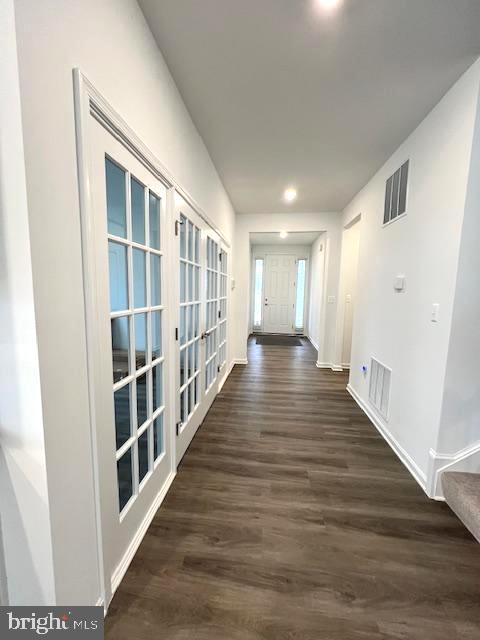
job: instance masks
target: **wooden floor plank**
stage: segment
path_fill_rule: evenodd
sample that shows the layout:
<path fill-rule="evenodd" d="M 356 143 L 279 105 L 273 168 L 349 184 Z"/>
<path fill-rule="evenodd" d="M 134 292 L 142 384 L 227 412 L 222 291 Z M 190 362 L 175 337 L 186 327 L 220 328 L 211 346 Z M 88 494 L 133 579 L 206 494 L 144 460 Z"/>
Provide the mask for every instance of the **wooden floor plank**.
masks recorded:
<path fill-rule="evenodd" d="M 249 365 L 235 367 L 191 445 L 166 500 L 157 513 L 112 602 L 106 621 L 106 637 L 114 640 L 161 638 L 165 640 L 466 640 L 480 637 L 480 548 L 445 504 L 430 501 L 345 390 L 347 375 L 315 368 L 316 353 L 306 340 L 303 347 L 261 346 L 249 341 Z"/>

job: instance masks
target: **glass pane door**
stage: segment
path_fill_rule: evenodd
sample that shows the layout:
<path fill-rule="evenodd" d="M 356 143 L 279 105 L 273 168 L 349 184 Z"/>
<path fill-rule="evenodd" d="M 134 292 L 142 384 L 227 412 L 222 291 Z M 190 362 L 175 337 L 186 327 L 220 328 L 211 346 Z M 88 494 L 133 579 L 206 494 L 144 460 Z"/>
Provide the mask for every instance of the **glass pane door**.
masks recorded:
<path fill-rule="evenodd" d="M 93 255 L 95 270 L 90 284 L 95 296 L 94 410 L 96 427 L 106 590 L 106 598 L 114 590 L 126 556 L 141 526 L 162 490 L 171 479 L 173 459 L 170 422 L 174 414 L 169 408 L 167 342 L 168 310 L 166 267 L 166 190 L 162 183 L 134 156 L 98 123 L 92 122 L 91 181 L 94 236 L 94 246 L 89 248 Z"/>
<path fill-rule="evenodd" d="M 220 302 L 220 264 L 219 239 L 200 216 L 177 193 L 176 198 L 176 219 L 179 273 L 178 290 L 178 350 L 177 387 L 178 393 L 176 455 L 177 465 L 183 456 L 217 392 L 220 361 L 219 349 L 221 344 L 226 354 L 226 330 L 221 335 L 220 322 L 221 305 L 226 308 L 226 302 Z"/>
<path fill-rule="evenodd" d="M 118 510 L 121 515 L 134 502 L 150 476 L 159 457 L 164 455 L 163 418 L 164 406 L 162 323 L 164 309 L 161 282 L 163 255 L 160 232 L 161 199 L 155 192 L 144 184 L 130 171 L 121 167 L 112 158 L 105 156 L 107 221 L 108 225 L 109 285 L 112 358 L 112 385 L 115 419 L 118 493 Z"/>
<path fill-rule="evenodd" d="M 220 253 L 219 294 L 219 313 L 218 336 L 219 343 L 218 350 L 218 362 L 221 375 L 224 373 L 223 368 L 226 363 L 227 355 L 227 297 L 228 275 L 228 254 L 222 249 Z"/>
<path fill-rule="evenodd" d="M 200 396 L 200 310 L 201 306 L 200 295 L 200 229 L 188 219 L 185 215 L 181 214 L 179 219 L 180 237 L 180 322 L 179 341 L 180 407 L 180 421 L 184 427 L 189 421 L 199 402 Z"/>
<path fill-rule="evenodd" d="M 207 236 L 207 261 L 206 276 L 207 286 L 206 307 L 205 356 L 206 360 L 205 367 L 205 387 L 207 392 L 216 380 L 218 372 L 218 356 L 217 352 L 219 336 L 218 326 L 219 316 L 219 293 L 218 286 L 219 274 L 218 270 L 219 260 L 219 253 L 218 244 L 211 238 Z"/>

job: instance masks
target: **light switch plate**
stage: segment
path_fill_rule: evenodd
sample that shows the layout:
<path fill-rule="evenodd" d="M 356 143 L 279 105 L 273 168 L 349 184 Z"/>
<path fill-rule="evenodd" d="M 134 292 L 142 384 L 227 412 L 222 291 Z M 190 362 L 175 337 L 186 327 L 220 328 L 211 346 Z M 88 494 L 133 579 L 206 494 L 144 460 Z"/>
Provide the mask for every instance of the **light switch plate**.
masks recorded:
<path fill-rule="evenodd" d="M 439 321 L 439 306 L 441 306 L 437 303 L 433 303 L 432 305 L 431 316 L 431 321 L 436 323 L 437 322 Z"/>
<path fill-rule="evenodd" d="M 395 277 L 394 283 L 394 287 L 395 291 L 399 292 L 403 292 L 405 289 L 405 276 L 401 275 Z"/>

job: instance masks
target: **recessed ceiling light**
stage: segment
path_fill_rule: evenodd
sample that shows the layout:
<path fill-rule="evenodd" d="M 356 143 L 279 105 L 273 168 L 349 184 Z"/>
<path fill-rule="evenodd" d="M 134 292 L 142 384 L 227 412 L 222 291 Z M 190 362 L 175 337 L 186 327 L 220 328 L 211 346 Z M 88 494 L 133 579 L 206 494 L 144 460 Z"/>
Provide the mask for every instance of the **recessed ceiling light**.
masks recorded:
<path fill-rule="evenodd" d="M 285 239 L 288 235 L 289 234 L 285 231 L 281 231 L 279 235 L 280 235 L 280 238 Z"/>
<path fill-rule="evenodd" d="M 294 201 L 295 200 L 297 196 L 297 192 L 295 188 L 287 188 L 284 193 L 284 197 L 285 201 L 290 202 Z"/>
<path fill-rule="evenodd" d="M 317 0 L 319 7 L 325 10 L 330 11 L 336 8 L 340 5 L 341 1 L 342 0 Z"/>

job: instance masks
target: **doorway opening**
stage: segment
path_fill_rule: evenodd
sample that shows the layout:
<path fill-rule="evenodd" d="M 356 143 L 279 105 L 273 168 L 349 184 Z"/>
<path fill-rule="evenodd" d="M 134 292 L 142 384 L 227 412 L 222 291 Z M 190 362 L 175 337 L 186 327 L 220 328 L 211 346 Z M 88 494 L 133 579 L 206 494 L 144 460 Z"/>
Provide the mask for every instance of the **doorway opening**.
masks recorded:
<path fill-rule="evenodd" d="M 339 311 L 339 319 L 343 324 L 340 361 L 342 368 L 350 369 L 352 346 L 352 340 L 354 324 L 354 314 L 357 295 L 357 277 L 359 258 L 361 218 L 362 217 L 358 216 L 343 230 L 341 262 L 340 293 L 340 297 L 341 305 Z"/>
<path fill-rule="evenodd" d="M 259 232 L 250 234 L 251 264 L 251 304 L 250 333 L 259 334 L 309 336 L 309 311 L 312 286 L 316 286 L 310 268 L 312 246 L 321 232 L 312 231 L 310 232 L 292 232 L 287 234 L 278 232 Z"/>

